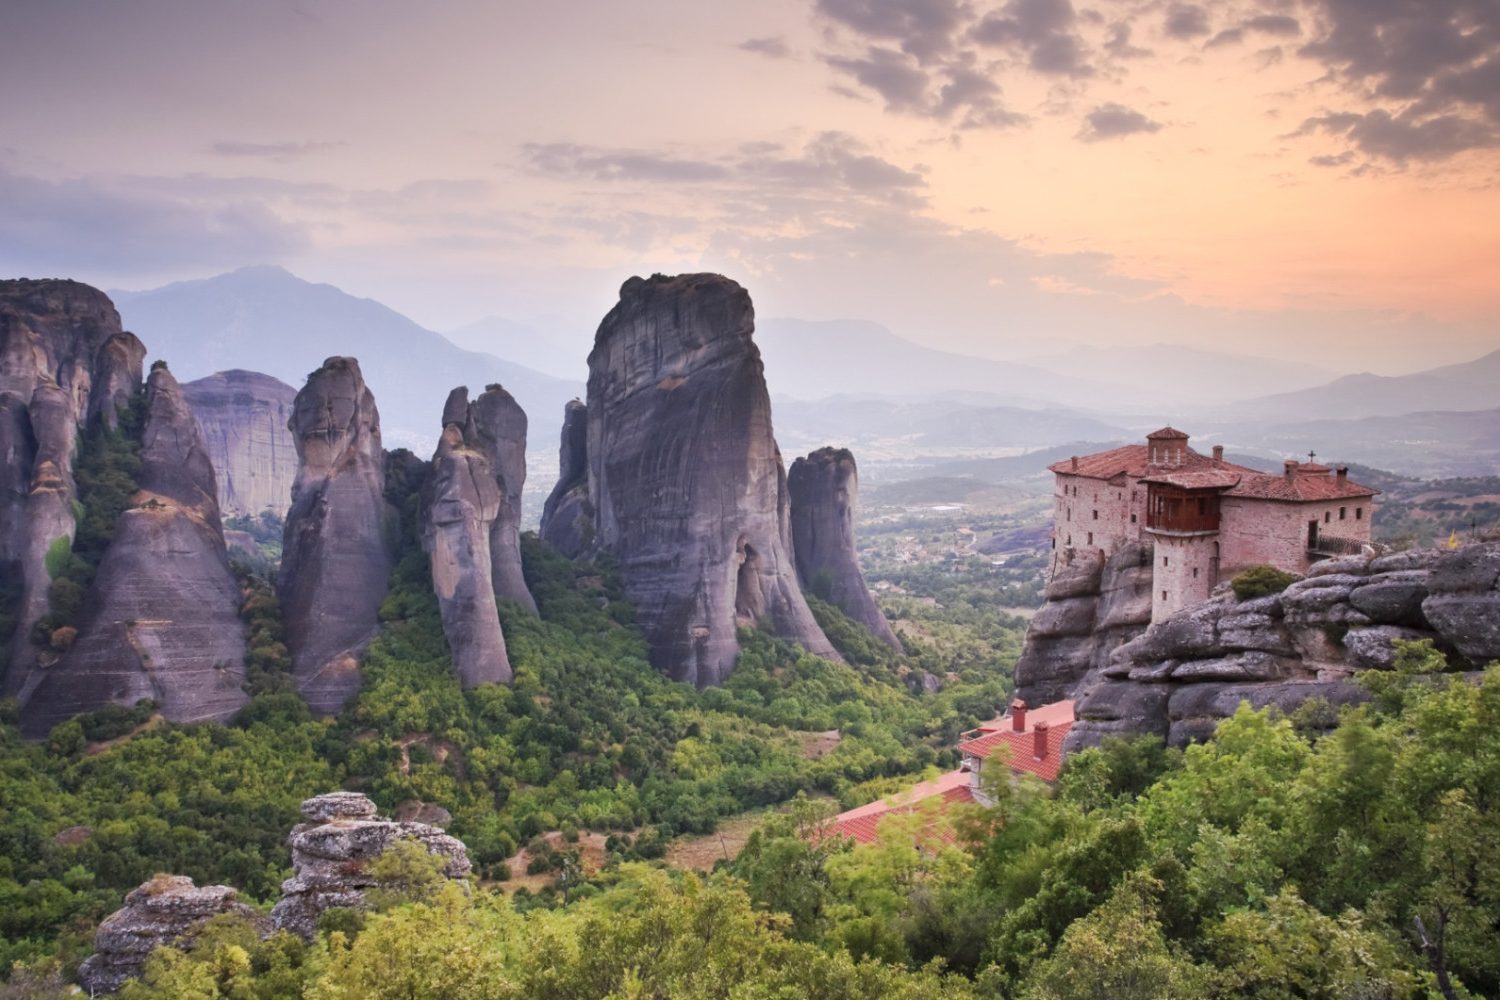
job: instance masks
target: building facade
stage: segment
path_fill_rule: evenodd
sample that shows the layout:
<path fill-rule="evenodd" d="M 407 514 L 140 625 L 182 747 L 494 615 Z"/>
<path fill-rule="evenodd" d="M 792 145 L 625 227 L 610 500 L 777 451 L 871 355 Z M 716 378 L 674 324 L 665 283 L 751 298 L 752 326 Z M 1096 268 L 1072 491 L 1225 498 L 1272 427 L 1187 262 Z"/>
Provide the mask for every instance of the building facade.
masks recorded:
<path fill-rule="evenodd" d="M 1055 477 L 1053 549 L 1095 550 L 1107 557 L 1129 542 L 1146 542 L 1153 546 L 1153 622 L 1208 597 L 1219 582 L 1252 565 L 1267 564 L 1289 572 L 1304 574 L 1313 562 L 1332 556 L 1357 553 L 1369 542 L 1376 490 L 1348 480 L 1347 468 L 1287 460 L 1281 474 L 1266 473 L 1226 461 L 1219 445 L 1207 457 L 1189 447 L 1189 434 L 1166 426 L 1147 436 L 1146 442 L 1070 459 L 1049 466 Z"/>

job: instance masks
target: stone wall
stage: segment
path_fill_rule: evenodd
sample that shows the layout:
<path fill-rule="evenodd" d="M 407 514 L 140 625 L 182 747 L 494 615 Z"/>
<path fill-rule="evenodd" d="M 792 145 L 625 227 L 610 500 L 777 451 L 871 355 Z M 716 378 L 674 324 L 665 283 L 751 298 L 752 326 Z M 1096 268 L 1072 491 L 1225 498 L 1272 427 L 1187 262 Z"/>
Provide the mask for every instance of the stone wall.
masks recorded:
<path fill-rule="evenodd" d="M 1226 580 L 1240 570 L 1258 564 L 1268 564 L 1292 571 L 1305 572 L 1309 566 L 1307 557 L 1308 521 L 1317 520 L 1320 536 L 1334 537 L 1369 543 L 1373 501 L 1366 497 L 1311 503 L 1275 502 L 1226 496 L 1221 501 L 1221 574 Z M 1346 512 L 1342 519 L 1339 514 L 1341 508 Z"/>

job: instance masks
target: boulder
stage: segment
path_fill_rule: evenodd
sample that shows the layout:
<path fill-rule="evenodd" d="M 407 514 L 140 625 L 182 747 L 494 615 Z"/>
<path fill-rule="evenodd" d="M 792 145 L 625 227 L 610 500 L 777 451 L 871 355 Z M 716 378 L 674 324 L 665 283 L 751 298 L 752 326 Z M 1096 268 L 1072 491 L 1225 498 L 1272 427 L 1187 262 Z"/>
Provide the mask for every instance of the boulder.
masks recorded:
<path fill-rule="evenodd" d="M 1064 548 L 1060 554 L 1049 579 L 1045 594 L 1048 600 L 1060 600 L 1068 598 L 1097 595 L 1100 591 L 1105 562 L 1102 552 L 1093 548 L 1087 549 Z"/>
<path fill-rule="evenodd" d="M 1079 699 L 1075 708 L 1076 720 L 1065 738 L 1064 750 L 1068 753 L 1098 745 L 1105 737 L 1113 735 L 1149 734 L 1166 737 L 1168 730 L 1167 708 L 1169 692 L 1165 685 L 1110 680 L 1096 684 Z"/>
<path fill-rule="evenodd" d="M 1400 570 L 1378 575 L 1368 583 L 1350 590 L 1349 600 L 1350 606 L 1376 624 L 1429 628 L 1430 624 L 1422 614 L 1422 604 L 1428 594 L 1428 572 L 1424 570 Z"/>
<path fill-rule="evenodd" d="M 1391 625 L 1381 625 L 1351 630 L 1344 635 L 1342 643 L 1353 666 L 1370 669 L 1393 669 L 1398 652 L 1393 644 L 1397 641 L 1414 641 L 1432 637 L 1432 632 Z"/>
<path fill-rule="evenodd" d="M 1422 613 L 1448 643 L 1477 667 L 1500 659 L 1500 541 L 1471 546 L 1443 554 L 1434 563 L 1429 582 L 1429 595 L 1422 603 Z"/>
<path fill-rule="evenodd" d="M 239 616 L 240 590 L 228 560 L 216 497 L 215 475 L 197 425 L 172 374 L 159 362 L 148 381 L 137 493 L 116 523 L 113 539 L 104 554 L 80 616 L 76 640 L 58 663 L 43 672 L 22 710 L 23 732 L 42 737 L 53 725 L 79 713 L 150 697 L 169 721 L 228 720 L 245 702 L 245 627 Z"/>
<path fill-rule="evenodd" d="M 786 477 L 772 429 L 770 401 L 754 336 L 753 308 L 746 290 L 718 274 L 631 278 L 621 288 L 620 301 L 601 322 L 589 360 L 587 420 L 588 494 L 594 517 L 593 546 L 614 556 L 655 665 L 675 679 L 701 687 L 721 683 L 733 669 L 738 653 L 737 627 L 764 627 L 820 656 L 838 656 L 810 613 L 795 574 Z"/>
<path fill-rule="evenodd" d="M 384 498 L 385 476 L 378 409 L 354 358 L 332 357 L 313 373 L 295 399 L 289 426 L 300 463 L 286 522 L 278 588 L 283 610 L 285 634 L 299 688 L 315 713 L 337 713 L 359 689 L 359 657 L 378 629 L 378 611 L 387 591 L 391 569 L 395 513 Z"/>
<path fill-rule="evenodd" d="M 380 884 L 368 871 L 369 864 L 397 840 L 413 841 L 444 860 L 443 874 L 450 879 L 463 880 L 472 869 L 463 843 L 426 823 L 377 819 L 375 805 L 366 797 L 350 792 L 335 792 L 304 801 L 301 814 L 310 821 L 296 826 L 289 837 L 294 875 L 282 884 L 282 896 L 270 914 L 273 925 L 309 940 L 316 935 L 318 920 L 331 907 L 358 908 L 365 906 L 365 892 Z"/>
<path fill-rule="evenodd" d="M 593 542 L 593 508 L 589 498 L 587 449 L 588 413 L 586 404 L 576 399 L 566 404 L 559 456 L 559 479 L 545 503 L 538 532 L 542 539 L 570 558 L 577 558 L 589 550 Z"/>
<path fill-rule="evenodd" d="M 1243 700 L 1256 711 L 1273 706 L 1284 714 L 1290 714 L 1307 701 L 1314 698 L 1323 699 L 1335 707 L 1362 703 L 1370 697 L 1359 685 L 1344 681 L 1313 681 L 1309 680 L 1262 684 L 1224 683 L 1188 684 L 1173 688 L 1168 707 L 1170 723 L 1169 744 L 1176 746 L 1207 738 L 1220 721 L 1233 715 Z"/>
<path fill-rule="evenodd" d="M 196 417 L 218 478 L 220 509 L 227 515 L 256 516 L 267 509 L 284 518 L 289 507 L 299 461 L 289 426 L 297 391 L 274 377 L 236 368 L 183 384 L 183 391 Z"/>
<path fill-rule="evenodd" d="M 484 683 L 508 682 L 512 675 L 498 614 L 492 572 L 491 530 L 506 500 L 486 454 L 464 440 L 469 408 L 466 389 L 457 388 L 450 395 L 444 418 L 459 417 L 445 424 L 422 497 L 423 546 L 429 555 L 432 581 L 455 669 L 465 689 Z"/>
<path fill-rule="evenodd" d="M 899 651 L 903 648 L 869 591 L 859 566 L 854 536 L 854 509 L 857 501 L 858 479 L 855 458 L 847 449 L 823 448 L 795 461 L 788 473 L 793 546 L 798 578 L 805 592 L 818 592 L 824 587 L 823 596 L 893 649 Z"/>
<path fill-rule="evenodd" d="M 225 885 L 196 887 L 191 878 L 160 874 L 127 894 L 123 906 L 100 923 L 95 935 L 95 953 L 85 960 L 78 970 L 79 982 L 90 996 L 115 993 L 126 981 L 140 976 L 151 953 L 158 947 L 186 946 L 203 923 L 222 914 L 234 914 L 252 921 L 255 910 L 238 900 L 237 891 Z"/>

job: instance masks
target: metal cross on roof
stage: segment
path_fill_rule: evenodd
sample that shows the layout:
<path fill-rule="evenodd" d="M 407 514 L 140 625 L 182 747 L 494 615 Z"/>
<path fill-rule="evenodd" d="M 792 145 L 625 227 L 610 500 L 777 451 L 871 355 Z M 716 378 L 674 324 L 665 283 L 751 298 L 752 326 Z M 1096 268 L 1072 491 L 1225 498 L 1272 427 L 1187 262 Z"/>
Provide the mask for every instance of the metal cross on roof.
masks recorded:
<path fill-rule="evenodd" d="M 1308 454 L 1309 462 L 1311 464 L 1315 464 L 1316 452 L 1311 449 Z"/>

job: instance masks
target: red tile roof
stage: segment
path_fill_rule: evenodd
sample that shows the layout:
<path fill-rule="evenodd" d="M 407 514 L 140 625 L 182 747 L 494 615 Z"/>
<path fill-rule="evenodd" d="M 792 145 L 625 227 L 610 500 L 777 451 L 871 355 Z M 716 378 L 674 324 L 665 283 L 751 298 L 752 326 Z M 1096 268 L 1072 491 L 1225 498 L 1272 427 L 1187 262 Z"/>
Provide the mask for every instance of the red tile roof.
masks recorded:
<path fill-rule="evenodd" d="M 1055 473 L 1076 475 L 1096 479 L 1109 480 L 1123 474 L 1136 478 L 1141 478 L 1155 474 L 1178 474 L 1191 471 L 1226 470 L 1241 474 L 1257 474 L 1254 470 L 1223 461 L 1217 462 L 1188 448 L 1183 450 L 1183 462 L 1176 464 L 1151 464 L 1149 446 L 1142 444 L 1133 444 L 1078 458 L 1077 468 L 1073 467 L 1071 458 L 1049 465 L 1049 470 Z"/>
<path fill-rule="evenodd" d="M 972 791 L 973 773 L 959 770 L 917 785 L 899 794 L 849 810 L 834 817 L 823 836 L 842 835 L 863 844 L 872 844 L 877 841 L 878 826 L 888 815 L 914 813 L 926 802 L 937 800 L 936 809 L 940 815 L 956 804 L 971 804 L 975 802 Z M 924 840 L 951 846 L 957 841 L 949 824 L 935 821 L 928 824 L 919 836 Z"/>
<path fill-rule="evenodd" d="M 1304 472 L 1292 476 L 1269 474 L 1260 474 L 1246 477 L 1223 495 L 1232 497 L 1297 502 L 1310 502 L 1373 497 L 1381 491 L 1345 479 L 1342 483 L 1334 476 Z"/>
<path fill-rule="evenodd" d="M 1144 482 L 1170 485 L 1185 489 L 1224 489 L 1235 486 L 1244 478 L 1245 473 L 1232 467 L 1226 467 L 1197 471 L 1151 473 L 1142 478 Z"/>
<path fill-rule="evenodd" d="M 959 749 L 964 756 L 984 760 L 1000 754 L 1013 771 L 1032 774 L 1045 781 L 1055 781 L 1059 775 L 1064 757 L 1062 749 L 1064 740 L 1074 721 L 1074 702 L 1068 699 L 1026 712 L 1025 729 L 1018 732 L 1008 725 L 960 743 Z M 1045 725 L 1046 754 L 1039 759 L 1034 755 L 1036 730 Z"/>
<path fill-rule="evenodd" d="M 1179 440 L 1186 440 L 1190 438 L 1187 433 L 1174 428 L 1169 425 L 1162 428 L 1147 435 L 1147 440 L 1162 440 L 1166 439 Z"/>

